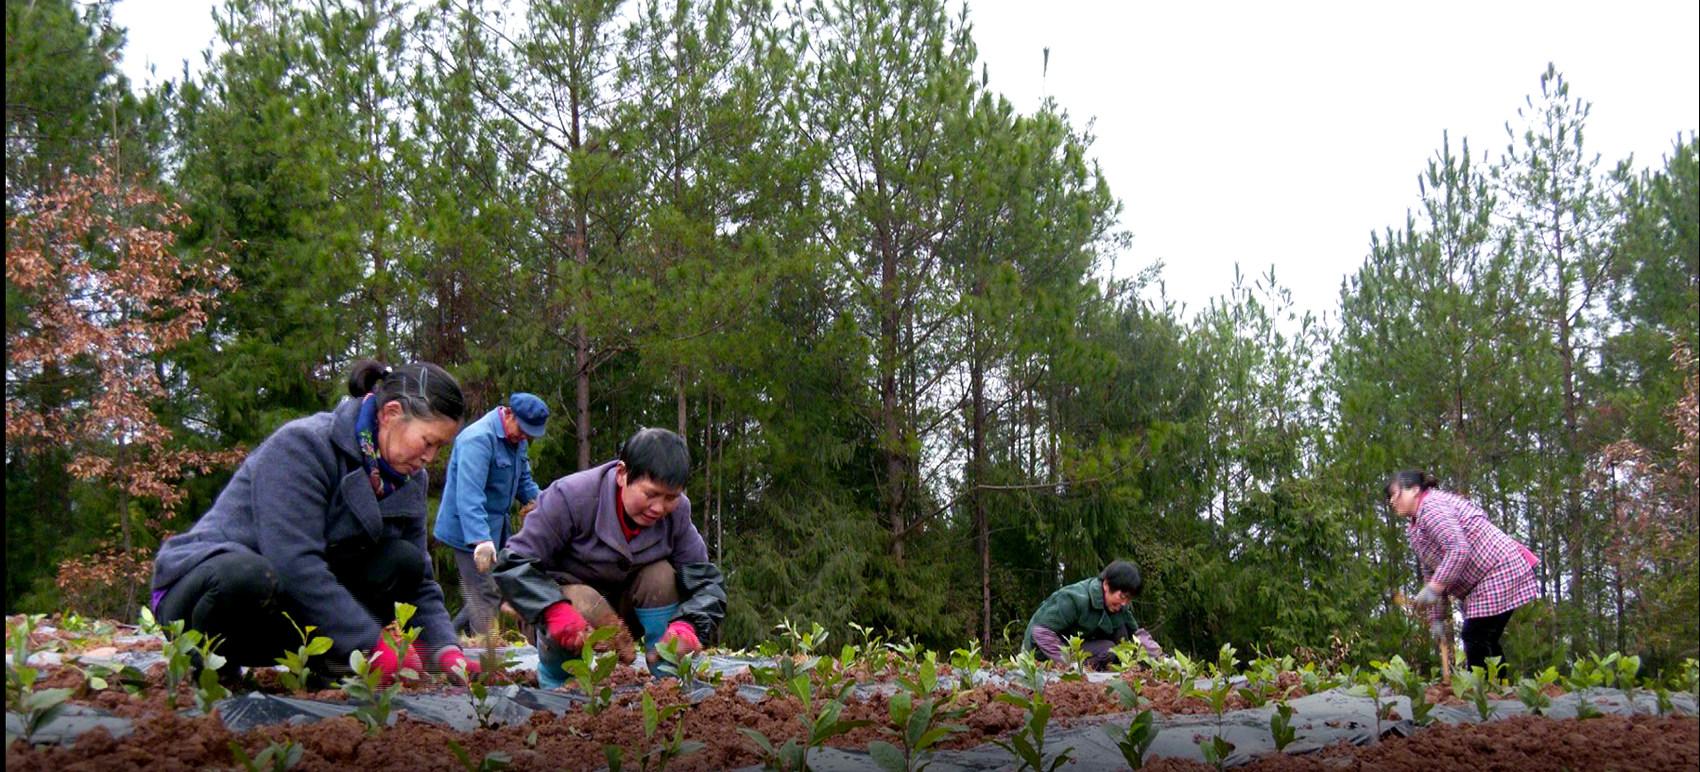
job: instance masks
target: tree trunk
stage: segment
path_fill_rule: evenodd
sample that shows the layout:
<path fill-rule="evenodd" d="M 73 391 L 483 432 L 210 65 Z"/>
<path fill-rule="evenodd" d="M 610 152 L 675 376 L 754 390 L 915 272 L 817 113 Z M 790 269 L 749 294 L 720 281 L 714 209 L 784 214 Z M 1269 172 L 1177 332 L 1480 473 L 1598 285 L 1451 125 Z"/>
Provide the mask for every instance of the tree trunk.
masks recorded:
<path fill-rule="evenodd" d="M 970 336 L 971 344 L 971 386 L 972 404 L 970 497 L 979 556 L 981 583 L 981 609 L 980 642 L 982 651 L 990 651 L 991 635 L 991 606 L 989 528 L 985 503 L 981 487 L 984 483 L 985 471 L 985 433 L 987 414 L 984 390 L 984 366 L 977 326 L 971 321 Z M 980 294 L 982 288 L 976 285 L 976 294 Z"/>

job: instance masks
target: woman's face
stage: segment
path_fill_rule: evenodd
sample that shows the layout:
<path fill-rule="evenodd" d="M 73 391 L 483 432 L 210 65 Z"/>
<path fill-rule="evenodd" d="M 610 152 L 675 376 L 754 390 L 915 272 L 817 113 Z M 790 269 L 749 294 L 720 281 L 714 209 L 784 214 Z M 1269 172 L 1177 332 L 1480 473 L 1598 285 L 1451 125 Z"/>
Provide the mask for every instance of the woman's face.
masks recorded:
<path fill-rule="evenodd" d="M 1402 488 L 1395 484 L 1390 486 L 1389 504 L 1396 514 L 1407 518 L 1414 517 L 1417 511 L 1421 490 L 1419 486 L 1414 486 L 1406 488 Z"/>
<path fill-rule="evenodd" d="M 393 401 L 383 406 L 379 413 L 378 443 L 380 455 L 397 472 L 403 475 L 410 475 L 426 467 L 433 459 L 440 448 L 451 443 L 458 432 L 458 422 L 447 417 L 417 418 L 408 416 L 399 402 Z"/>
<path fill-rule="evenodd" d="M 618 465 L 616 479 L 624 510 L 633 523 L 642 528 L 653 526 L 676 510 L 681 500 L 683 489 L 668 486 L 648 477 L 641 478 L 635 481 L 629 480 L 625 466 L 623 462 Z"/>
<path fill-rule="evenodd" d="M 1118 613 L 1130 603 L 1132 598 L 1132 594 L 1120 590 L 1112 589 L 1106 581 L 1100 580 L 1103 591 L 1107 610 L 1112 613 Z"/>

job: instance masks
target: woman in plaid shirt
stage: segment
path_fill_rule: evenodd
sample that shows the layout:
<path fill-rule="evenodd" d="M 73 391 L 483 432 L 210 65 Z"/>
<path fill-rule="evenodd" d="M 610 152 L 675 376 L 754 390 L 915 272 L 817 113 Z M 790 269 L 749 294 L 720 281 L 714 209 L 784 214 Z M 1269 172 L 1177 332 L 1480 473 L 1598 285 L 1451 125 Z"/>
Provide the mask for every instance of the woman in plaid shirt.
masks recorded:
<path fill-rule="evenodd" d="M 1468 667 L 1485 667 L 1485 658 L 1504 655 L 1500 640 L 1512 611 L 1539 596 L 1539 588 L 1532 568 L 1536 560 L 1532 553 L 1489 521 L 1481 507 L 1464 497 L 1437 489 L 1438 481 L 1433 475 L 1418 471 L 1402 471 L 1392 476 L 1384 490 L 1392 510 L 1408 519 L 1406 533 L 1412 549 L 1419 557 L 1426 575 L 1426 584 L 1414 600 L 1428 606 L 1431 632 L 1438 640 L 1444 633 L 1443 619 L 1449 612 L 1445 599 L 1458 599 L 1465 620 L 1462 633 Z"/>

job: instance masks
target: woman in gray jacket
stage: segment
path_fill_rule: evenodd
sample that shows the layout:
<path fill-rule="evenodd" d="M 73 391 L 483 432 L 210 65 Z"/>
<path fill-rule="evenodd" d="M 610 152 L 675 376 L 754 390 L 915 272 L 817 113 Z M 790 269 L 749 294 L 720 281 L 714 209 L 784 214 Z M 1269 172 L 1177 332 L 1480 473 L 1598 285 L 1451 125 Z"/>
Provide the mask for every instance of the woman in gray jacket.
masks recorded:
<path fill-rule="evenodd" d="M 187 628 L 222 638 L 220 650 L 232 667 L 268 665 L 301 643 L 285 612 L 300 626 L 312 625 L 333 641 L 329 664 L 339 667 L 354 650 L 364 650 L 388 682 L 404 667 L 420 670 L 427 652 L 434 666 L 450 673 L 460 663 L 477 670 L 458 647 L 425 546 L 427 464 L 457 435 L 465 410 L 461 389 L 451 375 L 432 363 L 415 363 L 391 368 L 370 359 L 355 364 L 348 381 L 349 396 L 332 410 L 286 423 L 251 452 L 206 514 L 187 532 L 162 543 L 154 568 L 152 605 L 160 622 L 184 619 Z M 413 651 L 396 652 L 380 637 L 382 627 L 392 621 L 397 601 L 415 605 L 422 634 Z"/>

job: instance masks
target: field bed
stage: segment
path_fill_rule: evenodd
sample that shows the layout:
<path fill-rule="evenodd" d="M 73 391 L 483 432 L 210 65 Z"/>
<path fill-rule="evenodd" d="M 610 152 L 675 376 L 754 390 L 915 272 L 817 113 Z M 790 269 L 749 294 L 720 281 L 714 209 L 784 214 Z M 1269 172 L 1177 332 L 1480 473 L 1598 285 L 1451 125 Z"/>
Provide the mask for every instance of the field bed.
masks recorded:
<path fill-rule="evenodd" d="M 213 704 L 212 716 L 194 709 L 196 687 L 184 680 L 169 700 L 161 639 L 109 626 L 113 634 L 89 637 L 45 627 L 33 634 L 27 659 L 39 672 L 34 689 L 71 689 L 64 712 L 7 747 L 7 769 L 244 769 L 232 745 L 251 757 L 292 742 L 298 754 L 293 769 L 445 769 L 508 768 L 525 770 L 606 768 L 613 747 L 627 768 L 655 767 L 671 738 L 701 745 L 667 761 L 682 770 L 754 768 L 783 761 L 743 730 L 753 730 L 777 747 L 804 738 L 805 723 L 836 709 L 834 730 L 807 754 L 811 769 L 881 769 L 874 745 L 904 743 L 891 704 L 930 702 L 959 713 L 931 723 L 958 726 L 909 761 L 931 761 L 933 770 L 1018 768 L 1018 756 L 997 744 L 1032 738 L 1034 684 L 1050 709 L 1042 755 L 1048 760 L 1067 750 L 1070 769 L 1115 769 L 1129 766 L 1115 739 L 1144 710 L 1157 731 L 1144 754 L 1147 769 L 1204 769 L 1214 737 L 1224 740 L 1214 761 L 1248 769 L 1373 768 L 1476 769 L 1579 768 L 1694 769 L 1700 766 L 1700 733 L 1694 694 L 1594 686 L 1578 692 L 1548 684 L 1541 717 L 1503 688 L 1458 695 L 1442 684 L 1420 684 L 1423 727 L 1409 698 L 1383 682 L 1370 698 L 1365 670 L 1350 684 L 1318 670 L 1278 670 L 1261 660 L 1241 669 L 1230 653 L 1216 666 L 1173 660 L 1114 673 L 1079 674 L 1022 668 L 932 666 L 910 648 L 868 642 L 822 657 L 799 654 L 704 657 L 693 679 L 653 678 L 640 666 L 617 665 L 597 688 L 595 704 L 579 689 L 535 689 L 535 655 L 527 649 L 506 650 L 508 683 L 490 683 L 483 696 L 431 679 L 404 686 L 395 697 L 394 713 L 375 726 L 352 715 L 361 704 L 335 689 L 291 691 L 269 670 L 251 671 L 240 690 Z M 96 663 L 135 666 L 143 682 L 95 689 L 88 676 Z M 1277 713 L 1271 695 L 1290 708 L 1293 738 L 1278 752 L 1270 721 Z M 8 710 L 8 736 L 23 727 L 24 715 Z M 646 733 L 645 703 L 661 714 Z M 807 681 L 805 704 L 795 677 Z"/>

